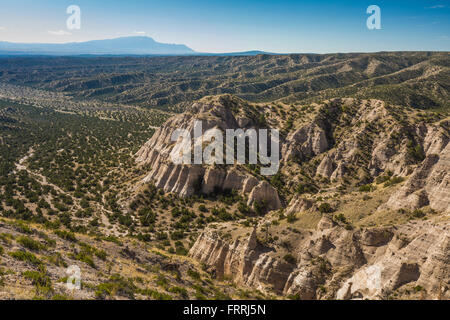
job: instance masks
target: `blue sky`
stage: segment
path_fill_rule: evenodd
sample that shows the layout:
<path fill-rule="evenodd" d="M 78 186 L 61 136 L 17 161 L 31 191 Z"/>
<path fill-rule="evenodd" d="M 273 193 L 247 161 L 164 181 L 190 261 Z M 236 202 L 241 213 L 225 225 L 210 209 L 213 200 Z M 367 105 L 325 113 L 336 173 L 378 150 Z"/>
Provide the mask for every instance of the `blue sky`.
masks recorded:
<path fill-rule="evenodd" d="M 435 50 L 450 51 L 450 0 L 393 1 L 365 0 L 316 1 L 260 0 L 207 0 L 121 0 L 0 0 L 0 40 L 16 42 L 39 42 L 56 43 L 120 37 L 132 35 L 146 35 L 164 43 L 182 43 L 199 52 L 226 52 L 256 50 L 284 53 L 295 52 L 367 52 L 389 50 Z M 66 7 L 74 4 L 81 8 L 81 30 L 70 30 L 66 29 Z M 369 16 L 366 12 L 367 7 L 374 4 L 381 8 L 381 30 L 367 30 L 366 21 Z"/>

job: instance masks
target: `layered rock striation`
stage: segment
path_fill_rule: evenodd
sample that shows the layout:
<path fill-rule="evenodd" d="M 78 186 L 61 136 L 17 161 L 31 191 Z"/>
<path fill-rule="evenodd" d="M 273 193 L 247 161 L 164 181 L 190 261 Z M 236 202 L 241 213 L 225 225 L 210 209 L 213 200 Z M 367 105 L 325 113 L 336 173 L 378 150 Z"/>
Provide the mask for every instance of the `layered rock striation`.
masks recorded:
<path fill-rule="evenodd" d="M 300 299 L 386 299 L 402 286 L 409 285 L 410 288 L 420 286 L 427 298 L 450 298 L 450 289 L 448 285 L 450 278 L 450 223 L 435 223 L 428 221 L 412 222 L 399 227 L 382 227 L 359 230 L 347 230 L 324 216 L 314 232 L 300 231 L 295 246 L 290 252 L 295 258 L 295 262 L 285 260 L 278 253 L 281 247 L 274 245 L 269 247 L 258 242 L 256 229 L 252 230 L 249 237 L 229 242 L 222 240 L 216 231 L 209 229 L 200 235 L 190 250 L 189 255 L 210 267 L 218 277 L 231 277 L 236 283 L 282 295 L 293 295 Z"/>
<path fill-rule="evenodd" d="M 175 129 L 186 129 L 193 138 L 195 121 L 201 121 L 203 133 L 207 132 L 212 129 L 217 129 L 224 133 L 229 129 L 258 129 L 260 125 L 257 120 L 259 114 L 257 110 L 238 98 L 227 95 L 215 97 L 207 97 L 192 105 L 189 110 L 168 120 L 138 152 L 136 162 L 142 165 L 148 165 L 152 168 L 145 178 L 143 182 L 152 182 L 157 187 L 169 192 L 175 193 L 182 197 L 187 197 L 197 194 L 210 194 L 222 191 L 230 191 L 235 190 L 248 196 L 248 205 L 264 201 L 267 210 L 275 210 L 282 206 L 277 190 L 266 181 L 257 177 L 240 165 L 215 165 L 175 164 L 170 157 L 176 143 L 170 140 Z"/>

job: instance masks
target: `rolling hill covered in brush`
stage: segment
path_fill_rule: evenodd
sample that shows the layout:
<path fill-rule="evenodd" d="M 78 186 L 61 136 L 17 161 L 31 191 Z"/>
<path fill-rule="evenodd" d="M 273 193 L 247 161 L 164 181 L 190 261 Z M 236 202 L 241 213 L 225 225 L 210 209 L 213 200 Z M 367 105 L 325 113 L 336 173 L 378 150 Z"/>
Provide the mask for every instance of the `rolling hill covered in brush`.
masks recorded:
<path fill-rule="evenodd" d="M 301 101 L 305 103 L 318 102 L 324 99 L 340 97 L 373 98 L 420 109 L 449 108 L 450 74 L 450 54 L 446 52 L 437 53 L 427 52 L 394 52 L 396 53 L 314 54 L 227 56 L 120 57 L 82 58 L 78 57 L 2 58 L 0 66 L 0 82 L 35 87 L 41 89 L 60 92 L 76 97 L 91 98 L 109 102 L 161 108 L 181 111 L 189 103 L 206 95 L 230 93 L 253 102 L 280 100 L 286 102 Z"/>
<path fill-rule="evenodd" d="M 0 299 L 427 299 L 450 299 L 450 178 L 449 53 L 400 52 L 364 54 L 140 57 L 2 57 L 0 65 Z M 176 145 L 170 139 L 176 129 L 192 130 L 196 120 L 204 121 L 203 129 L 279 129 L 279 170 L 269 177 L 262 174 L 263 164 L 175 164 L 170 157 Z M 77 265 L 83 274 L 81 290 L 72 291 L 66 287 L 68 266 Z"/>

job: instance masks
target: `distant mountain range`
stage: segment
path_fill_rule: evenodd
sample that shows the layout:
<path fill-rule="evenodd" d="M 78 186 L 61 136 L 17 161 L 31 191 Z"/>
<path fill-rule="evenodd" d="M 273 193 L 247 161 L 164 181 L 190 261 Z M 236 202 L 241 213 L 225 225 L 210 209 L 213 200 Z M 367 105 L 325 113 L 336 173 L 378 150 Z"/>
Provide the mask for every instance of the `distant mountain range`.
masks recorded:
<path fill-rule="evenodd" d="M 143 36 L 137 36 L 135 37 L 124 37 L 113 39 L 86 41 L 88 42 L 76 42 L 59 44 L 29 43 L 22 43 L 0 42 L 0 53 L 21 54 L 67 55 L 123 55 L 127 54 L 134 55 L 180 55 L 193 54 L 196 52 L 185 45 L 179 44 L 170 44 L 160 43 L 149 37 Z"/>
<path fill-rule="evenodd" d="M 228 55 L 232 56 L 241 55 L 256 55 L 266 53 L 261 51 L 251 51 L 221 54 L 207 53 L 200 53 L 195 51 L 183 44 L 171 44 L 159 43 L 150 37 L 142 36 L 135 36 L 131 37 L 124 37 L 113 39 L 86 41 L 88 42 L 77 42 L 57 44 L 33 43 L 20 43 L 4 42 L 0 41 L 0 55 Z"/>

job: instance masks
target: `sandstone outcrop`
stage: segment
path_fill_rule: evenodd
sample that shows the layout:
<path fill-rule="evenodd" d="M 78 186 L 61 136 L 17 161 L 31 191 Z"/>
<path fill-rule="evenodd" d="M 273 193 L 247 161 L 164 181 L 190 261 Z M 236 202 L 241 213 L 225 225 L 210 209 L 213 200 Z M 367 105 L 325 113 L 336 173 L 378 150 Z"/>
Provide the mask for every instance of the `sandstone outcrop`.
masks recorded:
<path fill-rule="evenodd" d="M 293 160 L 300 163 L 314 159 L 316 178 L 323 177 L 332 182 L 342 182 L 348 178 L 358 176 L 360 185 L 370 183 L 378 176 L 387 173 L 408 179 L 403 187 L 385 203 L 380 205 L 379 210 L 414 209 L 429 205 L 434 210 L 448 212 L 450 207 L 449 125 L 448 120 L 428 124 L 399 120 L 396 109 L 376 100 L 335 99 L 324 103 L 310 120 L 296 126 L 281 139 L 280 151 L 282 164 Z M 152 168 L 143 181 L 154 183 L 157 187 L 184 197 L 199 193 L 210 194 L 226 190 L 235 190 L 248 196 L 248 205 L 265 200 L 269 210 L 279 209 L 283 205 L 277 190 L 267 183 L 262 183 L 260 179 L 244 167 L 237 165 L 189 165 L 173 164 L 170 158 L 175 143 L 171 141 L 171 135 L 176 128 L 185 129 L 194 136 L 194 121 L 202 120 L 204 133 L 213 128 L 221 130 L 257 128 L 260 124 L 258 118 L 260 110 L 233 96 L 227 96 L 207 97 L 194 104 L 184 113 L 169 119 L 139 151 L 136 156 L 136 162 Z M 288 211 L 303 211 L 310 208 L 304 202 L 297 204 L 295 199 L 288 206 Z M 295 179 L 288 183 L 290 188 L 296 188 Z"/>
<path fill-rule="evenodd" d="M 405 125 L 392 126 L 386 127 L 386 123 L 393 122 L 397 122 L 391 116 L 386 106 L 382 101 L 372 100 L 361 102 L 357 110 L 353 111 L 352 119 L 342 115 L 341 109 L 335 107 L 336 103 L 343 108 L 350 108 L 355 104 L 355 99 L 342 99 L 333 101 L 327 110 L 337 113 L 334 120 L 326 118 L 329 122 L 328 126 L 331 131 L 341 130 L 347 128 L 346 134 L 340 136 L 335 141 L 334 145 L 328 144 L 333 148 L 329 148 L 317 168 L 316 174 L 334 180 L 341 180 L 347 172 L 346 167 L 352 167 L 356 162 L 361 164 L 369 170 L 372 176 L 376 176 L 385 171 L 392 171 L 394 175 L 406 176 L 413 170 L 409 164 L 405 143 L 401 143 L 397 145 L 392 142 L 392 132 L 401 132 L 401 139 L 405 139 L 409 130 Z M 377 130 L 377 135 L 371 134 L 377 126 L 382 129 Z M 362 152 L 368 155 L 365 157 L 361 157 Z M 400 130 L 399 131 L 399 127 L 404 127 Z"/>
<path fill-rule="evenodd" d="M 228 129 L 242 129 L 257 128 L 258 122 L 251 117 L 257 117 L 258 113 L 243 101 L 237 98 L 225 95 L 217 97 L 207 97 L 192 105 L 189 110 L 168 120 L 136 154 L 136 162 L 141 165 L 148 165 L 151 169 L 144 179 L 144 183 L 154 183 L 156 187 L 163 189 L 168 192 L 175 193 L 182 197 L 188 197 L 198 193 L 209 194 L 218 192 L 235 190 L 248 196 L 248 204 L 252 205 L 257 201 L 265 201 L 268 210 L 273 210 L 281 207 L 281 202 L 276 189 L 266 182 L 261 181 L 238 165 L 203 165 L 173 164 L 171 157 L 175 144 L 170 139 L 175 129 L 186 129 L 194 138 L 194 123 L 198 120 L 202 121 L 203 134 L 211 129 L 218 129 L 224 132 Z"/>
<path fill-rule="evenodd" d="M 288 205 L 284 212 L 285 212 L 286 215 L 293 214 L 300 212 L 303 212 L 311 209 L 314 207 L 314 203 L 310 200 L 306 199 L 299 195 L 295 195 L 291 200 Z"/>
<path fill-rule="evenodd" d="M 283 295 L 295 295 L 301 299 L 335 298 L 340 299 L 386 299 L 404 285 L 423 287 L 427 298 L 433 299 L 439 297 L 450 298 L 450 289 L 448 285 L 450 278 L 450 223 L 436 223 L 429 221 L 411 222 L 396 228 L 386 227 L 371 228 L 362 230 L 346 230 L 325 216 L 320 222 L 315 232 L 300 232 L 296 241 L 296 246 L 290 253 L 296 257 L 296 264 L 285 262 L 276 252 L 281 249 L 277 245 L 267 246 L 260 244 L 257 240 L 257 233 L 254 229 L 247 239 L 228 242 L 221 240 L 219 235 L 210 229 L 201 234 L 189 252 L 190 256 L 212 267 L 218 275 L 232 277 L 235 282 L 255 288 Z M 329 290 L 325 296 L 320 293 L 323 286 Z M 342 273 L 343 269 L 351 272 Z"/>
<path fill-rule="evenodd" d="M 328 149 L 329 145 L 324 128 L 323 128 L 317 123 L 312 123 L 298 129 L 290 133 L 287 137 L 282 150 L 283 159 L 289 159 L 293 157 L 301 159 L 306 159 L 324 152 Z"/>
<path fill-rule="evenodd" d="M 258 113 L 243 101 L 229 95 L 199 100 L 188 111 L 169 120 L 137 154 L 137 162 L 152 168 L 143 181 L 154 183 L 157 187 L 182 196 L 190 196 L 197 193 L 211 194 L 225 190 L 236 190 L 248 197 L 247 204 L 265 203 L 267 210 L 276 210 L 283 207 L 282 199 L 290 199 L 284 211 L 286 215 L 317 210 L 318 197 L 310 194 L 318 190 L 332 201 L 339 202 L 338 195 L 346 190 L 340 186 L 353 183 L 356 187 L 373 182 L 379 175 L 405 182 L 394 189 L 376 182 L 378 190 L 396 191 L 373 206 L 373 211 L 392 211 L 402 208 L 411 210 L 427 206 L 441 214 L 449 213 L 450 203 L 450 152 L 448 120 L 422 123 L 416 118 L 407 119 L 405 111 L 375 100 L 335 99 L 314 107 L 316 113 L 305 122 L 299 121 L 281 137 L 281 171 L 292 179 L 281 180 L 287 187 L 280 187 L 280 180 L 270 183 L 240 165 L 178 165 L 171 163 L 170 158 L 174 145 L 170 138 L 173 128 L 184 128 L 193 134 L 194 120 L 203 120 L 203 129 L 255 128 L 259 126 Z M 413 221 L 399 226 L 363 228 L 353 228 L 341 220 L 324 215 L 314 231 L 285 228 L 269 241 L 258 241 L 258 229 L 251 230 L 243 229 L 241 235 L 229 241 L 222 238 L 221 233 L 209 227 L 198 238 L 189 251 L 190 256 L 205 264 L 218 277 L 231 277 L 237 283 L 271 293 L 303 299 L 387 299 L 393 294 L 403 294 L 414 287 L 424 288 L 423 294 L 429 298 L 443 297 L 450 298 L 449 277 L 450 265 L 450 223 L 446 220 Z M 293 195 L 289 194 L 292 190 L 300 191 Z M 300 182 L 303 188 L 295 189 Z M 273 187 L 278 182 L 278 190 Z"/>
<path fill-rule="evenodd" d="M 243 240 L 236 239 L 232 244 L 222 241 L 216 232 L 209 230 L 201 234 L 193 246 L 190 251 L 190 255 L 194 258 L 214 268 L 215 273 L 217 277 L 232 276 L 234 281 L 263 290 L 269 288 L 277 292 L 282 291 L 285 283 L 293 267 L 285 262 L 275 259 L 269 255 L 266 248 L 258 243 L 256 236 L 256 230 L 254 229 L 248 238 Z"/>
<path fill-rule="evenodd" d="M 266 181 L 262 181 L 257 185 L 253 188 L 249 196 L 248 203 L 246 203 L 250 206 L 257 202 L 261 202 L 259 203 L 265 202 L 267 210 L 275 210 L 281 207 L 281 202 L 279 198 L 276 190 Z"/>
<path fill-rule="evenodd" d="M 449 241 L 450 237 L 449 224 L 437 225 L 427 222 L 421 222 L 413 225 L 409 224 L 401 227 L 396 231 L 393 239 L 382 247 L 383 251 L 378 253 L 371 258 L 371 263 L 362 267 L 352 277 L 345 281 L 337 293 L 336 299 L 366 298 L 371 299 L 386 299 L 393 291 L 406 284 L 410 283 L 423 288 L 427 298 L 434 299 L 441 297 L 450 298 L 450 290 L 443 291 L 450 281 L 450 260 Z"/>
<path fill-rule="evenodd" d="M 440 212 L 450 212 L 450 148 L 449 139 L 446 135 L 439 135 L 431 139 L 428 134 L 426 140 L 427 142 L 426 157 L 422 164 L 415 170 L 403 187 L 390 198 L 386 204 L 380 207 L 380 209 L 394 209 L 407 208 L 413 210 L 429 205 L 431 208 Z"/>

